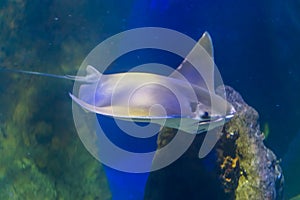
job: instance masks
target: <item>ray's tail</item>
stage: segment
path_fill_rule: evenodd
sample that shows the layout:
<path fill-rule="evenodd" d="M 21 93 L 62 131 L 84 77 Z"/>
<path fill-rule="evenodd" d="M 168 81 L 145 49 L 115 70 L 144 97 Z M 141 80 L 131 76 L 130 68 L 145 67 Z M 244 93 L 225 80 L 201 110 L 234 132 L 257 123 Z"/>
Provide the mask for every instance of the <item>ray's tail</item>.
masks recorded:
<path fill-rule="evenodd" d="M 91 82 L 91 80 L 87 79 L 87 77 L 86 76 L 82 76 L 66 75 L 61 75 L 46 73 L 34 71 L 30 71 L 18 69 L 14 69 L 0 66 L 0 72 L 16 73 L 23 74 L 39 76 L 55 78 L 69 80 L 74 81 L 87 82 Z"/>
<path fill-rule="evenodd" d="M 45 73 L 33 71 L 29 71 L 18 69 L 13 69 L 5 67 L 0 67 L 0 71 L 5 72 L 9 72 L 23 74 L 35 75 L 40 76 L 56 78 L 63 79 L 71 80 L 75 80 L 76 78 L 76 76 L 66 75 L 60 75 Z"/>

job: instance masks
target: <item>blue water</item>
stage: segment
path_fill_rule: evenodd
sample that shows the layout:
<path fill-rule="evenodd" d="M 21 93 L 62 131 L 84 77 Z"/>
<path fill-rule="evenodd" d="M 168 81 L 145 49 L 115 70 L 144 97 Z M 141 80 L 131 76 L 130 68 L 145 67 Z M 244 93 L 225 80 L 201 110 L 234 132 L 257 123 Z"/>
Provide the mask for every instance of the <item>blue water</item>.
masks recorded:
<path fill-rule="evenodd" d="M 174 29 L 188 35 L 197 41 L 204 31 L 210 32 L 213 39 L 215 50 L 215 61 L 221 73 L 224 83 L 233 87 L 244 97 L 245 101 L 259 112 L 261 126 L 268 122 L 270 129 L 270 134 L 265 142 L 280 158 L 284 158 L 287 152 L 293 154 L 289 149 L 289 144 L 293 142 L 297 135 L 299 128 L 300 110 L 298 104 L 300 100 L 300 59 L 299 55 L 300 45 L 299 35 L 300 31 L 300 5 L 298 1 L 265 0 L 261 1 L 239 1 L 167 0 L 91 1 L 85 2 L 61 1 L 50 1 L 46 0 L 37 2 L 25 1 L 23 9 L 15 5 L 9 5 L 12 10 L 17 8 L 21 10 L 15 17 L 1 19 L 9 21 L 15 19 L 14 23 L 19 25 L 18 29 L 14 29 L 11 23 L 2 23 L 1 54 L 1 62 L 12 67 L 58 74 L 74 74 L 86 54 L 101 41 L 121 31 L 137 27 L 156 26 Z M 144 194 L 145 185 L 149 174 L 133 174 L 120 172 L 105 166 L 105 170 L 114 200 L 141 199 Z M 161 56 L 161 52 L 150 52 L 136 52 L 126 58 L 122 58 L 110 68 L 111 72 L 126 71 L 132 66 L 147 62 L 163 62 L 175 68 L 180 63 L 180 59 L 171 55 Z M 139 140 L 125 137 L 118 130 L 114 130 L 115 134 L 110 137 L 120 145 L 133 151 L 147 151 L 156 147 L 154 136 L 150 139 L 149 146 L 141 144 Z M 292 169 L 287 166 L 284 170 L 290 170 L 286 179 L 287 185 L 299 184 L 299 179 L 293 177 Z M 287 197 L 292 197 L 299 193 L 294 187 L 287 187 Z M 3 92 L 11 82 L 3 77 L 3 83 L 0 88 Z M 67 48 L 68 45 L 82 48 L 79 52 L 72 48 Z M 0 6 L 5 9 L 9 2 L 3 1 Z M 141 59 L 134 63 L 132 58 L 138 55 Z M 208 158 L 206 166 L 210 167 L 212 161 Z M 30 49 L 36 49 L 36 53 L 31 53 Z M 46 108 L 38 102 L 39 108 Z M 47 116 L 46 120 L 53 119 Z"/>
<path fill-rule="evenodd" d="M 149 176 L 149 173 L 128 173 L 113 169 L 113 168 L 103 165 L 109 185 L 110 189 L 110 191 L 112 194 L 112 200 L 135 200 L 144 199 L 145 188 L 146 186 L 147 180 Z"/>
<path fill-rule="evenodd" d="M 176 0 L 162 1 L 145 1 L 134 1 L 129 17 L 127 27 L 131 28 L 147 26 L 159 26 L 174 29 L 186 34 L 197 40 L 203 31 L 208 31 L 212 35 L 215 46 L 215 60 L 225 83 L 233 87 L 240 92 L 246 101 L 260 113 L 260 121 L 262 128 L 266 122 L 270 126 L 270 135 L 265 143 L 277 154 L 279 158 L 283 158 L 288 149 L 288 145 L 282 145 L 292 142 L 299 128 L 298 121 L 300 114 L 298 103 L 300 99 L 299 91 L 300 87 L 299 81 L 300 74 L 299 67 L 300 59 L 298 55 L 300 43 L 298 38 L 300 27 L 299 3 L 292 1 L 285 2 L 279 1 L 254 1 L 248 2 L 238 1 L 198 1 L 194 0 L 180 1 Z M 300 192 L 287 189 L 286 195 L 290 197 Z M 286 176 L 287 184 L 294 184 L 290 179 Z"/>
<path fill-rule="evenodd" d="M 112 194 L 112 200 L 138 200 L 144 198 L 144 192 L 149 174 L 148 172 L 144 173 L 129 173 L 117 170 L 107 165 L 103 165 L 107 178 L 108 183 Z M 106 135 L 113 144 L 129 152 L 142 153 L 152 152 L 156 150 L 157 146 L 156 142 L 157 140 L 157 134 L 151 137 L 143 139 L 134 137 L 127 134 L 120 129 L 113 118 L 97 115 L 98 121 L 104 133 L 108 133 Z M 125 160 L 124 163 L 119 162 L 118 166 L 126 166 L 129 161 Z M 148 164 L 144 163 L 141 165 L 148 165 L 150 171 L 151 167 L 151 159 Z M 135 125 L 143 126 L 147 125 L 147 123 L 138 123 Z M 136 165 L 140 165 L 137 162 Z M 127 123 L 132 123 L 130 122 L 124 122 Z M 143 134 L 142 132 L 139 134 Z"/>

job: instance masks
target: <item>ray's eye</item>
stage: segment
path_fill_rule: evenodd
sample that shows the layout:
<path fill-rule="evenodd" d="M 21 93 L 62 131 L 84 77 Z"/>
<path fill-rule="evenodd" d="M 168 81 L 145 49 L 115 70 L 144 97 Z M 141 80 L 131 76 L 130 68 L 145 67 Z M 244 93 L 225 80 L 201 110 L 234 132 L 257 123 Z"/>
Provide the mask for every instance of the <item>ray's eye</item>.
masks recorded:
<path fill-rule="evenodd" d="M 206 110 L 201 117 L 203 119 L 210 119 L 210 118 L 209 114 Z"/>

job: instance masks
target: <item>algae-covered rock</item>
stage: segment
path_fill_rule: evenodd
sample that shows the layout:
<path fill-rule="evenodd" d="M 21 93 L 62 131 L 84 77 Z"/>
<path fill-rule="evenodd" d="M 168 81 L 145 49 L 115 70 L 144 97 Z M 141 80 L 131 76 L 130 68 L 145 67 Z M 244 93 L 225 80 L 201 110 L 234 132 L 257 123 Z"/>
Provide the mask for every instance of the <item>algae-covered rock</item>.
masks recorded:
<path fill-rule="evenodd" d="M 267 199 L 269 200 L 282 199 L 283 185 L 283 175 L 277 159 L 273 152 L 263 145 L 264 135 L 260 130 L 258 122 L 258 113 L 252 108 L 245 103 L 240 95 L 230 87 L 226 87 L 227 100 L 234 106 L 237 112 L 234 118 L 228 123 L 223 128 L 221 136 L 214 148 L 206 158 L 202 159 L 198 159 L 198 152 L 203 140 L 204 134 L 200 134 L 196 136 L 195 140 L 183 156 L 169 166 L 156 172 L 151 172 L 147 186 L 146 191 L 145 199 L 149 200 L 178 199 L 187 199 L 191 200 L 206 199 L 215 199 L 260 200 Z M 158 137 L 158 147 L 160 148 L 169 143 L 178 130 L 163 128 Z"/>
<path fill-rule="evenodd" d="M 294 197 L 289 200 L 300 200 L 300 195 L 298 195 Z"/>
<path fill-rule="evenodd" d="M 0 199 L 18 200 L 19 199 L 56 199 L 57 195 L 55 183 L 45 175 L 39 172 L 32 161 L 27 158 L 23 158 L 22 160 L 17 160 L 13 163 L 9 169 L 6 169 L 6 175 L 1 178 L 0 185 L 1 185 L 0 190 Z"/>
<path fill-rule="evenodd" d="M 71 106 L 71 100 L 67 94 L 72 90 L 72 82 L 49 78 L 7 73 L 4 69 L 1 73 L 0 126 L 0 199 L 9 200 L 43 199 L 110 199 L 110 194 L 101 164 L 93 158 L 84 148 L 77 135 L 73 122 Z M 90 27 L 93 23 L 86 19 L 83 10 L 90 6 L 88 2 L 82 1 L 75 3 L 71 1 L 29 1 L 23 0 L 11 1 L 5 0 L 0 2 L 0 26 L 1 30 L 0 41 L 0 51 L 1 67 L 37 71 L 56 74 L 75 74 L 85 56 L 99 41 L 98 35 L 99 31 L 90 29 L 93 34 L 82 29 L 83 25 Z"/>
<path fill-rule="evenodd" d="M 234 159 L 238 159 L 239 163 L 240 173 L 241 175 L 238 180 L 237 187 L 233 192 L 236 199 L 242 200 L 247 199 L 282 199 L 283 185 L 284 180 L 281 168 L 277 159 L 274 153 L 264 145 L 263 141 L 264 139 L 264 135 L 260 130 L 258 119 L 258 113 L 251 107 L 247 105 L 239 94 L 230 87 L 226 87 L 227 100 L 234 106 L 237 112 L 236 116 L 227 124 L 225 126 L 223 130 L 223 136 L 225 136 L 229 133 L 238 133 L 238 137 L 235 142 L 235 146 Z M 231 150 L 224 148 L 225 152 Z"/>

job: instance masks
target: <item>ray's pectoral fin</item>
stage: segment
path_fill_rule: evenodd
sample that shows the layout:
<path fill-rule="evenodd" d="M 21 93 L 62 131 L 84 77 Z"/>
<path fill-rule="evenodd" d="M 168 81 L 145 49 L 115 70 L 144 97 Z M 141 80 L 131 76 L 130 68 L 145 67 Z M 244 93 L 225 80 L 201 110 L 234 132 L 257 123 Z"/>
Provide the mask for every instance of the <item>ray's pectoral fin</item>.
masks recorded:
<path fill-rule="evenodd" d="M 72 100 L 86 111 L 89 112 L 99 113 L 99 112 L 96 107 L 97 106 L 94 106 L 85 102 L 82 100 L 73 95 L 74 94 L 69 93 L 70 96 Z"/>
<path fill-rule="evenodd" d="M 214 58 L 214 52 L 212 40 L 210 34 L 207 32 L 205 32 L 199 40 L 200 41 L 198 41 L 200 45 L 204 48 L 211 58 Z"/>
<path fill-rule="evenodd" d="M 205 157 L 213 148 L 216 144 L 219 139 L 221 134 L 222 134 L 222 127 L 217 127 L 215 128 L 210 130 L 208 135 L 207 133 L 206 135 L 199 150 L 198 156 L 200 159 Z"/>
<path fill-rule="evenodd" d="M 123 114 L 127 111 L 123 109 L 120 110 L 120 108 L 115 108 L 115 110 L 113 110 L 111 106 L 100 107 L 95 105 L 95 103 L 88 103 L 84 101 L 70 93 L 69 94 L 73 101 L 86 111 L 89 112 L 95 113 L 108 116 L 117 117 L 117 115 L 115 115 L 120 113 Z"/>
<path fill-rule="evenodd" d="M 214 67 L 213 48 L 213 44 L 210 36 L 208 32 L 205 32 L 202 36 L 198 42 L 184 60 L 174 72 L 169 76 L 177 79 L 185 80 L 200 87 L 208 89 L 210 92 L 214 92 Z"/>

